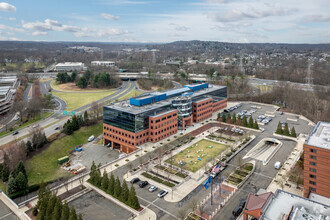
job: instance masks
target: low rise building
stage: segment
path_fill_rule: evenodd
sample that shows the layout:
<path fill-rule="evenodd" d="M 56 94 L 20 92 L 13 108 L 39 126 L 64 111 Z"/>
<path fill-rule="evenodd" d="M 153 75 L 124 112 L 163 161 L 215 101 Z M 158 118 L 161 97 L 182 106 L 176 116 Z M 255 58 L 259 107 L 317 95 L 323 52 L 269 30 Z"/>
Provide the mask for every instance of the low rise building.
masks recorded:
<path fill-rule="evenodd" d="M 82 71 L 87 69 L 84 64 L 85 63 L 77 62 L 66 62 L 62 63 L 58 63 L 55 67 L 55 71 L 61 72 L 66 71 L 74 71 L 74 70 L 78 71 Z"/>
<path fill-rule="evenodd" d="M 309 198 L 309 194 L 312 193 L 318 194 L 325 197 L 330 198 L 330 135 L 330 123 L 326 122 L 318 122 L 314 129 L 306 141 L 304 145 L 304 196 Z"/>
<path fill-rule="evenodd" d="M 0 115 L 7 113 L 9 111 L 13 104 L 16 91 L 16 90 L 19 85 L 19 81 L 16 76 L 8 76 L 6 77 L 0 77 Z"/>
<path fill-rule="evenodd" d="M 109 67 L 113 67 L 115 66 L 115 62 L 113 61 L 92 61 L 91 64 L 93 66 L 102 66 Z"/>
<path fill-rule="evenodd" d="M 322 220 L 330 219 L 330 210 L 329 201 L 321 200 L 316 201 L 311 199 L 302 197 L 279 189 L 274 194 L 270 192 L 261 194 L 260 195 L 250 194 L 249 195 L 243 210 L 243 220 L 248 220 L 250 216 L 260 220 L 269 220 L 280 219 L 291 220 L 314 219 L 324 219 Z"/>
<path fill-rule="evenodd" d="M 129 153 L 137 149 L 137 147 L 147 142 L 157 142 L 174 134 L 179 130 L 185 129 L 188 126 L 192 126 L 193 122 L 199 122 L 212 116 L 212 113 L 217 111 L 227 106 L 227 86 L 210 85 L 207 83 L 197 84 L 187 85 L 182 88 L 161 92 L 154 92 L 138 96 L 131 99 L 113 103 L 103 107 L 103 144 L 111 143 L 112 148 L 118 147 L 122 152 Z"/>

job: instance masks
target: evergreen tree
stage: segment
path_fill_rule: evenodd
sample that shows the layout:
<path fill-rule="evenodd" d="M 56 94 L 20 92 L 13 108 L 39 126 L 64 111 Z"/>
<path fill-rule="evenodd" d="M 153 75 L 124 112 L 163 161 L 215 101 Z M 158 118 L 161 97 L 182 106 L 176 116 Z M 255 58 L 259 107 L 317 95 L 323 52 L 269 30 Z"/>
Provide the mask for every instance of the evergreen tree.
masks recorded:
<path fill-rule="evenodd" d="M 61 218 L 60 220 L 68 220 L 70 215 L 70 210 L 68 205 L 66 201 L 65 202 L 62 207 Z"/>
<path fill-rule="evenodd" d="M 21 160 L 17 166 L 15 171 L 16 175 L 20 172 L 22 172 L 23 175 L 27 178 L 26 170 L 25 169 L 24 165 L 22 161 Z"/>
<path fill-rule="evenodd" d="M 102 180 L 100 168 L 101 165 L 99 164 L 96 170 L 95 182 L 96 186 L 100 187 L 101 185 Z"/>
<path fill-rule="evenodd" d="M 53 214 L 54 207 L 56 202 L 56 196 L 55 194 L 51 194 L 50 200 L 48 202 L 46 212 L 45 219 L 51 219 Z"/>
<path fill-rule="evenodd" d="M 247 127 L 248 125 L 246 116 L 244 114 L 243 118 L 242 123 L 244 127 Z"/>
<path fill-rule="evenodd" d="M 94 161 L 93 160 L 90 173 L 90 177 L 89 182 L 93 184 L 95 184 L 96 174 L 96 166 Z"/>
<path fill-rule="evenodd" d="M 61 199 L 58 197 L 56 197 L 56 201 L 54 209 L 52 216 L 52 220 L 59 220 L 61 217 L 61 212 L 62 206 Z"/>
<path fill-rule="evenodd" d="M 114 196 L 117 198 L 119 198 L 121 194 L 121 184 L 118 176 L 117 176 L 114 187 Z"/>
<path fill-rule="evenodd" d="M 120 199 L 125 203 L 127 202 L 129 194 L 129 191 L 126 181 L 123 181 L 122 186 Z"/>
<path fill-rule="evenodd" d="M 231 117 L 230 113 L 227 114 L 226 123 L 228 119 L 231 119 Z"/>
<path fill-rule="evenodd" d="M 274 133 L 279 134 L 281 134 L 279 135 L 283 134 L 282 126 L 280 122 L 279 121 L 276 132 Z"/>
<path fill-rule="evenodd" d="M 9 169 L 7 165 L 5 163 L 2 170 L 2 178 L 1 178 L 3 182 L 7 182 L 9 177 L 9 173 L 10 175 L 9 170 Z"/>
<path fill-rule="evenodd" d="M 40 190 L 39 189 L 38 197 L 38 201 L 37 206 L 39 209 L 38 220 L 43 220 L 45 218 L 48 204 L 49 201 L 51 196 L 51 193 L 49 189 L 43 186 L 40 186 L 44 188 Z"/>
<path fill-rule="evenodd" d="M 10 174 L 8 182 L 8 190 L 7 188 L 8 194 L 11 194 L 17 191 L 17 187 L 15 179 L 13 175 L 11 174 Z"/>
<path fill-rule="evenodd" d="M 101 184 L 102 189 L 107 190 L 108 188 L 109 179 L 108 178 L 108 173 L 107 175 L 105 168 L 103 174 Z"/>
<path fill-rule="evenodd" d="M 222 122 L 226 122 L 226 114 L 223 112 L 222 118 Z"/>
<path fill-rule="evenodd" d="M 296 128 L 292 127 L 290 134 L 292 137 L 297 137 L 295 130 L 295 129 Z"/>
<path fill-rule="evenodd" d="M 75 208 L 73 207 L 75 206 L 72 206 L 69 217 L 69 220 L 77 220 L 78 219 Z"/>
<path fill-rule="evenodd" d="M 80 213 L 78 216 L 78 220 L 83 220 L 82 215 Z"/>
<path fill-rule="evenodd" d="M 253 128 L 255 129 L 259 129 L 259 127 L 257 121 L 255 119 Z"/>
<path fill-rule="evenodd" d="M 83 117 L 85 124 L 88 123 L 88 113 L 86 110 L 84 113 L 84 117 Z"/>
<path fill-rule="evenodd" d="M 236 115 L 234 111 L 232 118 L 232 123 L 235 124 L 236 124 Z"/>
<path fill-rule="evenodd" d="M 288 123 L 285 123 L 285 126 L 283 131 L 283 135 L 290 136 L 289 128 L 288 127 Z"/>
<path fill-rule="evenodd" d="M 25 148 L 26 155 L 29 155 L 32 151 L 33 153 L 34 149 L 30 140 L 29 139 L 26 143 Z"/>
<path fill-rule="evenodd" d="M 221 113 L 218 113 L 217 118 L 218 120 L 221 116 Z"/>
<path fill-rule="evenodd" d="M 16 190 L 18 191 L 25 190 L 28 188 L 28 181 L 27 179 L 22 172 L 19 172 L 15 178 L 16 188 L 17 186 Z"/>
<path fill-rule="evenodd" d="M 253 124 L 254 126 L 253 121 L 252 117 L 249 117 L 248 127 L 251 128 L 253 128 Z"/>
<path fill-rule="evenodd" d="M 140 207 L 140 205 L 138 199 L 136 195 L 135 189 L 133 185 L 132 183 L 128 198 L 128 205 L 135 209 L 141 208 Z"/>
<path fill-rule="evenodd" d="M 110 178 L 109 184 L 108 187 L 108 192 L 110 195 L 114 195 L 114 190 L 115 186 L 114 188 L 115 184 L 115 179 L 113 173 L 111 173 Z"/>

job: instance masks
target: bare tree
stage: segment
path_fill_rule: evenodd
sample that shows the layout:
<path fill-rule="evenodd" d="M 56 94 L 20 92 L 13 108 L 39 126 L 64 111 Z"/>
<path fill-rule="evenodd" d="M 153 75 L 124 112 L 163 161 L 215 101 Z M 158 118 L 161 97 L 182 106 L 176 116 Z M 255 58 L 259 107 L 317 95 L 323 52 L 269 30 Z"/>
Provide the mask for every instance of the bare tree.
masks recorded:
<path fill-rule="evenodd" d="M 204 214 L 206 210 L 205 209 L 205 205 L 202 204 L 198 206 L 198 209 L 197 209 L 201 217 L 203 217 L 203 213 Z"/>
<path fill-rule="evenodd" d="M 196 198 L 192 198 L 189 203 L 189 208 L 193 211 L 197 208 L 198 202 Z"/>
<path fill-rule="evenodd" d="M 82 188 L 84 177 L 83 175 L 80 175 L 78 179 L 79 181 L 80 187 L 82 190 Z"/>

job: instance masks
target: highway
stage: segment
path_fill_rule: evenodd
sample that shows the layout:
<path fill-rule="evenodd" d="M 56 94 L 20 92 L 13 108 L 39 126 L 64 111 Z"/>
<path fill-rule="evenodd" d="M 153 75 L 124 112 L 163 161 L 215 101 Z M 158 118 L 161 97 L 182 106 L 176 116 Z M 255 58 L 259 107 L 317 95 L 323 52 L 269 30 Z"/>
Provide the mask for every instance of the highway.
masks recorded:
<path fill-rule="evenodd" d="M 55 99 L 60 103 L 60 110 L 56 111 L 54 115 L 42 121 L 38 122 L 39 126 L 43 129 L 47 137 L 57 132 L 56 127 L 61 127 L 65 124 L 67 120 L 71 118 L 70 116 L 66 116 L 62 115 L 61 111 L 65 109 L 66 105 L 64 101 L 56 97 Z M 126 80 L 123 84 L 115 93 L 97 101 L 97 103 L 111 102 L 124 96 L 131 91 L 137 87 L 135 80 L 130 83 Z M 21 138 L 25 139 L 24 137 L 30 133 L 31 127 L 20 129 L 18 134 L 14 136 L 10 134 L 1 138 L 0 141 L 1 145 L 3 145 Z M 83 114 L 85 110 L 89 110 L 92 104 L 89 104 L 76 109 L 75 108 L 76 115 Z M 43 85 L 41 90 L 48 93 L 48 91 L 44 85 Z"/>

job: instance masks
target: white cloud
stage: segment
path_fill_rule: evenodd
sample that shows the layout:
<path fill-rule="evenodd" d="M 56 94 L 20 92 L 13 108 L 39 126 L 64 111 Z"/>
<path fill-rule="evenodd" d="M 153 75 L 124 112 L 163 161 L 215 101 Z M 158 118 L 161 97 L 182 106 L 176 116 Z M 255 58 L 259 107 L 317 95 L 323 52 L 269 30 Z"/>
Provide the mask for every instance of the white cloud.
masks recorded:
<path fill-rule="evenodd" d="M 312 23 L 317 22 L 315 23 L 322 22 L 329 22 L 330 20 L 330 16 L 319 14 L 315 14 L 313 15 L 309 15 L 303 18 L 302 20 L 303 22 Z"/>
<path fill-rule="evenodd" d="M 15 17 L 9 17 L 8 20 L 13 21 L 17 20 L 16 19 Z"/>
<path fill-rule="evenodd" d="M 31 34 L 34 36 L 42 36 L 49 35 L 47 34 L 49 33 L 40 31 L 36 31 Z"/>
<path fill-rule="evenodd" d="M 8 26 L 1 24 L 0 23 L 0 28 L 1 30 L 5 30 L 15 32 L 24 32 L 25 30 L 20 28 L 16 28 Z"/>
<path fill-rule="evenodd" d="M 65 25 L 62 24 L 57 21 L 49 19 L 47 19 L 43 22 L 38 21 L 34 22 L 27 22 L 22 21 L 22 25 L 24 28 L 34 30 L 43 32 L 48 31 L 56 31 L 73 32 L 77 32 L 81 30 L 80 28 L 75 26 Z"/>
<path fill-rule="evenodd" d="M 112 15 L 110 14 L 102 13 L 101 16 L 106 19 L 111 20 L 118 20 L 121 18 L 118 16 Z"/>
<path fill-rule="evenodd" d="M 105 5 L 141 5 L 148 4 L 148 2 L 144 1 L 140 1 L 124 0 L 110 0 L 112 1 L 106 0 L 99 0 L 98 3 Z"/>
<path fill-rule="evenodd" d="M 0 2 L 0 11 L 15 12 L 16 12 L 16 7 L 5 2 Z"/>
<path fill-rule="evenodd" d="M 186 26 L 180 25 L 173 23 L 168 24 L 175 27 L 174 29 L 177 31 L 187 31 L 190 29 Z"/>
<path fill-rule="evenodd" d="M 126 30 L 124 31 L 122 30 L 113 28 L 107 29 L 102 28 L 100 29 L 86 28 L 82 28 L 82 30 L 73 34 L 77 37 L 88 37 L 105 38 L 110 38 L 113 36 L 117 36 L 126 34 L 130 33 Z"/>

